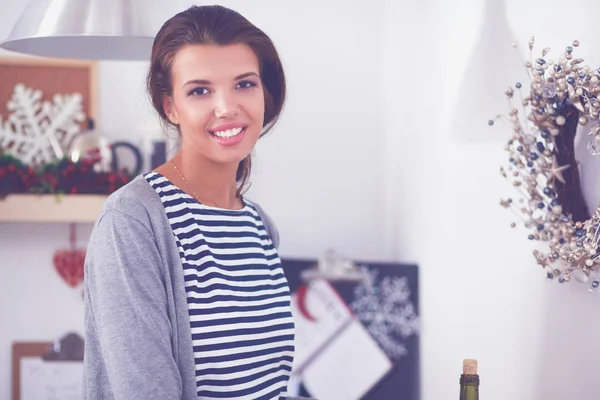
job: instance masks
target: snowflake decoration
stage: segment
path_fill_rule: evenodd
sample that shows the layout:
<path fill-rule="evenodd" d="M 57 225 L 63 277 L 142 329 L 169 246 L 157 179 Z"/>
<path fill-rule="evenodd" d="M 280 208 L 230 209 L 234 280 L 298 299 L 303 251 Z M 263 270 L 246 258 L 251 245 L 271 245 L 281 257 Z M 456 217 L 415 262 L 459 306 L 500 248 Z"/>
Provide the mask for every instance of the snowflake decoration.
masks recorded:
<path fill-rule="evenodd" d="M 379 281 L 377 271 L 361 265 L 360 269 L 366 278 L 354 290 L 354 299 L 350 307 L 384 351 L 390 358 L 397 359 L 405 356 L 408 352 L 402 340 L 419 333 L 419 319 L 413 304 L 410 300 L 410 291 L 407 277 L 385 277 Z"/>
<path fill-rule="evenodd" d="M 35 165 L 47 164 L 63 157 L 63 149 L 67 147 L 73 137 L 81 131 L 80 123 L 86 118 L 82 108 L 82 96 L 77 93 L 66 95 L 55 94 L 51 102 L 47 101 L 41 102 L 42 95 L 41 91 L 26 87 L 24 84 L 17 84 L 14 89 L 13 95 L 7 106 L 9 114 L 4 122 L 0 117 L 0 150 L 12 155 L 19 159 L 26 164 Z"/>

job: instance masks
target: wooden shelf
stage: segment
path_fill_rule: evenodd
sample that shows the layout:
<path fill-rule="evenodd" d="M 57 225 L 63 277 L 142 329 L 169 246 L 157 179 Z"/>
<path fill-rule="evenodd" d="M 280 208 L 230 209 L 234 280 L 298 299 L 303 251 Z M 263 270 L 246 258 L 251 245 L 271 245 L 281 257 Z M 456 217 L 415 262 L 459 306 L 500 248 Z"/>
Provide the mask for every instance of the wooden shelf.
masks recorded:
<path fill-rule="evenodd" d="M 9 195 L 5 198 L 0 200 L 0 222 L 9 222 L 76 223 L 94 223 L 98 216 L 107 197 L 104 195 L 89 195 L 85 194 L 57 196 L 52 195 L 18 194 L 16 195 Z"/>

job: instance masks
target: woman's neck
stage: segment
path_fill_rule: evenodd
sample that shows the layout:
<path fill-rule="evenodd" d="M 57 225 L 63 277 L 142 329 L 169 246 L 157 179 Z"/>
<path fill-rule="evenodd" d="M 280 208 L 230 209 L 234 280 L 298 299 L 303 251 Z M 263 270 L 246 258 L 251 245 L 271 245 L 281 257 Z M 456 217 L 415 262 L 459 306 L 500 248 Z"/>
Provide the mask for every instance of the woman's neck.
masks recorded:
<path fill-rule="evenodd" d="M 182 148 L 171 160 L 176 166 L 170 165 L 174 170 L 175 175 L 183 181 L 183 186 L 178 185 L 201 203 L 210 206 L 227 209 L 239 209 L 243 207 L 241 199 L 236 196 L 237 191 L 236 176 L 238 165 L 234 164 L 227 165 L 215 163 L 199 154 L 185 151 Z"/>

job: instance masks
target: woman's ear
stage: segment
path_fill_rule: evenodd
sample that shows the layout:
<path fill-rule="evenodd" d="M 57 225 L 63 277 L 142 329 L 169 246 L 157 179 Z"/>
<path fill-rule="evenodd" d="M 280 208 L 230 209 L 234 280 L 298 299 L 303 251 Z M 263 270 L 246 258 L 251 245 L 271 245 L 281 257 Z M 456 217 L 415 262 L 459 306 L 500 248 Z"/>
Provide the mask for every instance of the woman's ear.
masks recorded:
<path fill-rule="evenodd" d="M 168 119 L 175 125 L 179 125 L 179 121 L 178 116 L 174 107 L 172 97 L 168 96 L 164 96 L 163 99 L 163 109 Z"/>

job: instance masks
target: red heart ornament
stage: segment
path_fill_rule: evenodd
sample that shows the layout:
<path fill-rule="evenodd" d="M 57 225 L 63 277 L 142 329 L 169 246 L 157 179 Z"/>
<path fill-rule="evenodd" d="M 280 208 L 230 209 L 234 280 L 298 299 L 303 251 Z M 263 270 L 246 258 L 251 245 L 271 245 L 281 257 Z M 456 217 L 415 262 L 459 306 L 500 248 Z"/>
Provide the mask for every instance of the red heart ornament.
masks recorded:
<path fill-rule="evenodd" d="M 64 281 L 71 287 L 75 287 L 83 281 L 84 277 L 84 265 L 86 252 L 85 249 L 76 249 L 72 250 L 62 249 L 55 252 L 53 259 L 54 265 L 55 268 Z"/>

